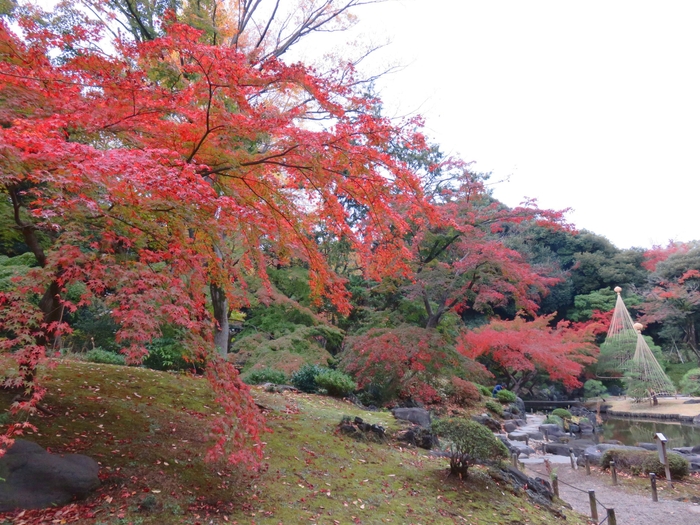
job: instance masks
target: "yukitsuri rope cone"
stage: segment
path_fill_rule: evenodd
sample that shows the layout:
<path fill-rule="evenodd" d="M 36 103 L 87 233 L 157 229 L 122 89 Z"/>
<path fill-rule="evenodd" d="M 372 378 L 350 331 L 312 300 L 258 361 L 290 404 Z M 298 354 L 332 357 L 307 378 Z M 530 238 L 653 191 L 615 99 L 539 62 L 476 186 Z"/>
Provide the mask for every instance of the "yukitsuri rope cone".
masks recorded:
<path fill-rule="evenodd" d="M 621 297 L 621 288 L 616 286 L 617 299 L 611 322 L 605 342 L 601 346 L 601 352 L 598 364 L 598 370 L 599 376 L 613 374 L 626 376 L 628 384 L 628 390 L 635 390 L 634 397 L 673 395 L 676 391 L 675 387 L 659 364 L 641 333 L 643 326 L 638 323 L 634 323 Z"/>
<path fill-rule="evenodd" d="M 617 294 L 616 303 L 608 332 L 605 341 L 602 345 L 597 367 L 598 375 L 602 377 L 608 376 L 617 377 L 627 371 L 630 360 L 634 357 L 637 343 L 637 332 L 634 327 L 634 323 L 621 297 L 621 288 L 617 286 L 614 290 Z"/>

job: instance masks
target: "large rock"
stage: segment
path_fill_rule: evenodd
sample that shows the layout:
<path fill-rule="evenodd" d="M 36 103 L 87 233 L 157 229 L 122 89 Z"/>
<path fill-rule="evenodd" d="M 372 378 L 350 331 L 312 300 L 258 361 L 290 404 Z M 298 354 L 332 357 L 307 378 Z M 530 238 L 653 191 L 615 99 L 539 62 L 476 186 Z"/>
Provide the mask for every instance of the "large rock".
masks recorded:
<path fill-rule="evenodd" d="M 600 465 L 600 462 L 605 451 L 612 449 L 621 450 L 628 450 L 645 451 L 646 449 L 638 447 L 610 444 L 599 444 L 585 448 L 582 455 L 579 455 L 578 463 L 583 465 L 584 455 L 588 455 L 591 464 L 595 464 Z"/>
<path fill-rule="evenodd" d="M 426 428 L 431 427 L 431 417 L 429 412 L 423 408 L 415 407 L 408 408 L 396 408 L 392 410 L 392 412 L 395 418 L 408 421 Z"/>
<path fill-rule="evenodd" d="M 563 430 L 556 424 L 543 424 L 539 426 L 539 430 L 550 439 L 553 439 L 557 437 L 565 434 Z"/>
<path fill-rule="evenodd" d="M 439 440 L 437 436 L 433 434 L 431 430 L 420 426 L 421 425 L 415 425 L 410 428 L 399 432 L 396 437 L 398 441 L 404 442 L 428 450 L 439 447 Z"/>
<path fill-rule="evenodd" d="M 503 426 L 504 430 L 508 433 L 516 431 L 519 427 L 519 425 L 514 421 L 516 420 L 510 420 L 512 421 L 508 421 L 504 422 Z"/>
<path fill-rule="evenodd" d="M 478 416 L 480 415 L 474 415 L 471 419 L 485 426 L 494 432 L 501 432 L 501 423 L 498 421 L 488 416 L 484 415 Z"/>
<path fill-rule="evenodd" d="M 13 445 L 0 460 L 0 478 L 4 478 L 5 482 L 0 482 L 0 513 L 19 509 L 36 509 L 67 504 L 75 498 L 83 498 L 100 485 L 98 474 L 99 467 L 96 461 L 84 455 L 77 454 L 61 455 L 51 454 L 38 445 L 18 438 Z"/>

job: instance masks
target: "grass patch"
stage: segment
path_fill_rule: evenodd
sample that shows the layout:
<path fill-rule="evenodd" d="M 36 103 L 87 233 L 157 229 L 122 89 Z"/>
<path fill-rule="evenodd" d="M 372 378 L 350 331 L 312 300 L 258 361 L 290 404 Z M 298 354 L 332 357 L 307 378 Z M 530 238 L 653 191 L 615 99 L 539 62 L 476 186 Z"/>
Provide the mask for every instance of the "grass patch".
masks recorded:
<path fill-rule="evenodd" d="M 86 501 L 71 506 L 79 516 L 77 523 L 94 525 L 228 523 L 283 524 L 345 524 L 414 523 L 429 524 L 470 523 L 491 524 L 549 524 L 557 520 L 551 513 L 530 503 L 527 498 L 497 484 L 482 467 L 474 467 L 464 481 L 448 476 L 448 460 L 429 456 L 425 450 L 359 441 L 336 434 L 336 427 L 344 415 L 385 426 L 391 434 L 402 427 L 389 412 L 367 412 L 339 399 L 305 394 L 270 394 L 253 388 L 255 400 L 265 408 L 272 433 L 263 436 L 267 443 L 263 471 L 256 475 L 222 464 L 205 463 L 203 459 L 210 444 L 206 422 L 216 411 L 206 381 L 200 378 L 130 367 L 61 361 L 45 382 L 49 389 L 44 404 L 59 416 L 32 416 L 40 432 L 26 437 L 56 452 L 85 452 L 101 462 L 103 486 Z M 26 512 L 24 519 L 38 516 L 50 523 L 62 509 Z M 570 512 L 566 523 L 584 525 L 584 517 Z M 0 393 L 0 403 L 9 404 L 10 393 Z M 0 521 L 13 519 L 11 515 L 0 516 Z"/>

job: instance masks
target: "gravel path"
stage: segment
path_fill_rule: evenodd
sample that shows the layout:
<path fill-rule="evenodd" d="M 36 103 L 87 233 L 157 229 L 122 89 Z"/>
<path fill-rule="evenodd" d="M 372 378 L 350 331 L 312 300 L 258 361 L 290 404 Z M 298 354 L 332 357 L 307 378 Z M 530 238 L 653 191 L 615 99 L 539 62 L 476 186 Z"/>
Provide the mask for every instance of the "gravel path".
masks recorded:
<path fill-rule="evenodd" d="M 601 507 L 600 503 L 609 508 L 614 508 L 618 525 L 700 525 L 700 506 L 690 503 L 663 499 L 663 491 L 659 490 L 659 502 L 651 502 L 651 495 L 645 496 L 631 494 L 618 487 L 613 487 L 610 478 L 592 474 L 587 476 L 583 467 L 576 471 L 562 466 L 557 469 L 559 480 L 559 490 L 561 499 L 567 502 L 577 511 L 590 517 L 590 508 L 588 490 L 593 489 L 599 502 L 598 507 L 599 523 L 607 516 L 605 508 Z M 527 466 L 525 472 L 530 476 L 538 476 L 545 479 L 550 479 L 543 464 Z M 665 481 L 660 479 L 657 486 L 662 487 Z M 570 487 L 567 484 L 580 488 L 583 492 Z"/>

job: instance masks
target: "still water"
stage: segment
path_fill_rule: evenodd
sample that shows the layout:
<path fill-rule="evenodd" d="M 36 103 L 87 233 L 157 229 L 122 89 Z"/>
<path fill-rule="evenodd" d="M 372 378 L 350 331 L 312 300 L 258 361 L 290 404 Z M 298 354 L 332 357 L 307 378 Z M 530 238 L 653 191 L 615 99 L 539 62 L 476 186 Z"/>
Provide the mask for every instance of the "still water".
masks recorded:
<path fill-rule="evenodd" d="M 700 426 L 683 425 L 675 422 L 647 420 L 639 420 L 623 418 L 606 417 L 603 423 L 603 438 L 607 440 L 612 439 L 617 440 L 626 445 L 634 445 L 639 442 L 654 443 L 654 434 L 660 432 L 668 439 L 667 448 L 695 446 L 700 444 Z"/>

